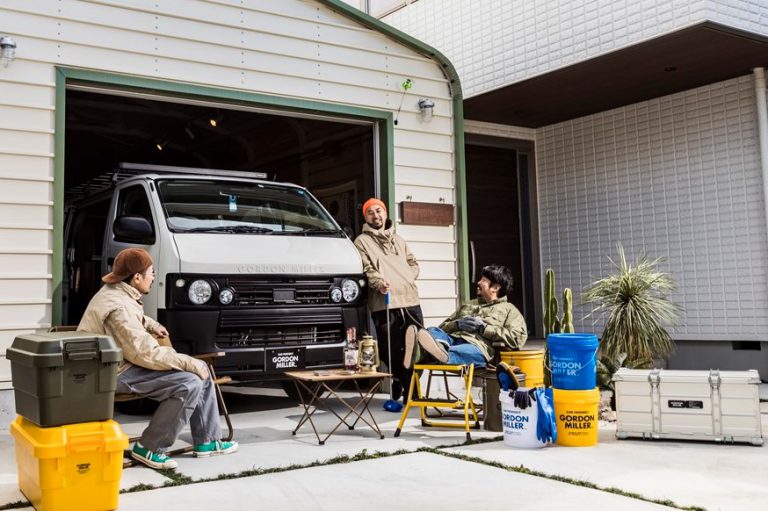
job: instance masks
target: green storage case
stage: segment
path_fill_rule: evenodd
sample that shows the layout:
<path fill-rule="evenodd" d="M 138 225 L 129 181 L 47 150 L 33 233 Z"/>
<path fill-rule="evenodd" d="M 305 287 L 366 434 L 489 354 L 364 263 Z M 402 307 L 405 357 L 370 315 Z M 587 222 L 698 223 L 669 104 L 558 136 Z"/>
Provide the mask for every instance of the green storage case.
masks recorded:
<path fill-rule="evenodd" d="M 117 365 L 122 359 L 122 353 L 111 337 L 79 332 L 63 332 L 59 333 L 27 334 L 16 337 L 11 347 L 7 349 L 6 356 L 10 360 L 16 407 L 16 412 L 41 427 L 47 427 L 84 422 L 102 421 L 112 419 L 116 384 Z"/>

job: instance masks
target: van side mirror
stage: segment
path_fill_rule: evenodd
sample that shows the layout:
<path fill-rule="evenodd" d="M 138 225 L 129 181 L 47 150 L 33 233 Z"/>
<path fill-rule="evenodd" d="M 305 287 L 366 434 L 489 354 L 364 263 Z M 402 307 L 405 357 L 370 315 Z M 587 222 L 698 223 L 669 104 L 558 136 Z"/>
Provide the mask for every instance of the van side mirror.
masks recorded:
<path fill-rule="evenodd" d="M 155 235 L 153 227 L 147 219 L 139 216 L 122 216 L 115 219 L 113 226 L 113 232 L 115 241 L 146 245 L 151 245 L 155 243 Z"/>

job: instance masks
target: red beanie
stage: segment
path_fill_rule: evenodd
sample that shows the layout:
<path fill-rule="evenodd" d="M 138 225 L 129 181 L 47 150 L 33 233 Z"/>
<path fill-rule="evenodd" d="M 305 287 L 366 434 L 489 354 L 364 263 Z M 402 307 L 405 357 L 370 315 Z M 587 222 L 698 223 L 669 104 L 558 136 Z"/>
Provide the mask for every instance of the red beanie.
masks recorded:
<path fill-rule="evenodd" d="M 386 213 L 387 208 L 383 201 L 379 199 L 375 198 L 370 198 L 363 204 L 362 209 L 362 213 L 364 217 L 369 208 L 375 205 L 381 206 Z"/>

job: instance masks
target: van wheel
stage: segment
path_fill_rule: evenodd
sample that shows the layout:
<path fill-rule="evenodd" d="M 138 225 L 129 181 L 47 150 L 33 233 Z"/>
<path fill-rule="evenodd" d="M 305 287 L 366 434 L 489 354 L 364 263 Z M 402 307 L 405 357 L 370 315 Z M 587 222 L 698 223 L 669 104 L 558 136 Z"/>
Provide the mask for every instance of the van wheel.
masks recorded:
<path fill-rule="evenodd" d="M 284 391 L 289 398 L 300 403 L 303 401 L 300 396 L 295 383 L 291 380 L 280 381 Z M 302 388 L 301 390 L 301 394 L 304 398 L 304 402 L 308 402 L 311 398 L 311 394 Z M 321 389 L 320 394 L 321 395 L 325 393 L 325 389 Z"/>

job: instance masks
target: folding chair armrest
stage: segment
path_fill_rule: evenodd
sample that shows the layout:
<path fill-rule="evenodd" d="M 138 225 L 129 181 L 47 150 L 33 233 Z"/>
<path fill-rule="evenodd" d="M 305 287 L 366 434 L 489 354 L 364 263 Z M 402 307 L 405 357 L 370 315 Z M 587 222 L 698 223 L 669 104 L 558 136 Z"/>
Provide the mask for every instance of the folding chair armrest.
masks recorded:
<path fill-rule="evenodd" d="M 224 352 L 213 352 L 209 353 L 199 354 L 193 356 L 193 357 L 204 361 L 208 361 L 210 359 L 211 361 L 217 358 L 223 357 L 227 354 Z"/>

